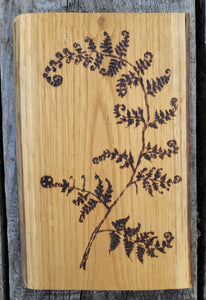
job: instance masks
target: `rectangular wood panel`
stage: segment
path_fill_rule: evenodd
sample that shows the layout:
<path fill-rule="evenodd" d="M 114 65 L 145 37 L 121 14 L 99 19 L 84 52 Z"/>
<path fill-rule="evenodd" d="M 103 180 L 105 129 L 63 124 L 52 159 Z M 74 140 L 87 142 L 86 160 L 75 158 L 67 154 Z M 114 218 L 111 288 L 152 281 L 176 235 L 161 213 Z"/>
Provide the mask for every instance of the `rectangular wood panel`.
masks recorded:
<path fill-rule="evenodd" d="M 76 14 L 29 14 L 19 16 L 14 23 L 14 44 L 17 154 L 22 256 L 24 279 L 27 287 L 42 289 L 67 289 L 136 290 L 185 288 L 191 286 L 190 227 L 188 206 L 189 202 L 188 129 L 188 100 L 187 39 L 188 15 L 183 13 L 147 14 Z"/>

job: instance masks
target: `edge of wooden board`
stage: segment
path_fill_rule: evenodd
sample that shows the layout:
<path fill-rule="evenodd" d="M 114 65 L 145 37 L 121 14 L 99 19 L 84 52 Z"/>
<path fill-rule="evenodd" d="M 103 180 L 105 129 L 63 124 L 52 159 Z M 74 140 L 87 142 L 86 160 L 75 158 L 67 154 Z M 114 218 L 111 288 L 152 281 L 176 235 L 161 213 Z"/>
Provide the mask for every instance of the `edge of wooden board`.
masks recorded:
<path fill-rule="evenodd" d="M 186 12 L 185 17 L 185 34 L 186 42 L 185 40 L 186 48 L 186 76 L 187 74 L 186 83 L 186 94 L 187 114 L 187 156 L 188 180 L 187 184 L 188 202 L 187 208 L 188 216 L 188 230 L 189 256 L 188 258 L 190 262 L 189 268 L 190 277 L 189 284 L 189 288 L 191 288 L 193 283 L 192 264 L 192 234 L 191 209 L 191 169 L 190 162 L 191 152 L 190 148 L 191 140 L 191 136 L 190 131 L 191 133 L 190 123 L 190 119 L 189 100 L 190 102 L 189 95 L 189 48 L 190 28 L 190 14 Z"/>
<path fill-rule="evenodd" d="M 22 137 L 21 132 L 21 113 L 19 109 L 20 105 L 20 84 L 19 80 L 20 74 L 19 58 L 20 44 L 19 38 L 20 30 L 20 17 L 13 23 L 14 47 L 13 45 L 14 53 L 14 83 L 15 105 L 15 124 L 16 146 L 17 170 L 18 192 L 19 216 L 21 225 L 20 228 L 20 232 L 21 254 L 22 274 L 23 276 L 24 284 L 29 287 L 28 285 L 27 270 L 27 260 L 26 243 L 26 239 L 25 235 L 26 231 L 25 226 L 25 215 L 24 198 L 23 181 L 22 150 L 22 145 L 21 141 Z"/>
<path fill-rule="evenodd" d="M 15 116 L 16 144 L 17 166 L 18 191 L 19 199 L 19 213 L 21 225 L 20 231 L 21 245 L 22 271 L 24 283 L 28 288 L 33 289 L 38 289 L 38 287 L 33 286 L 33 282 L 28 282 L 27 271 L 27 261 L 26 242 L 25 231 L 26 233 L 25 222 L 24 194 L 24 189 L 22 161 L 22 146 L 21 139 L 22 141 L 21 126 L 21 113 L 19 109 L 20 101 L 20 97 L 21 93 L 19 79 L 20 72 L 19 59 L 20 43 L 19 39 L 21 19 L 28 16 L 31 17 L 37 15 L 44 15 L 51 14 L 49 15 L 64 14 L 69 14 L 67 13 L 31 13 L 27 14 L 22 14 L 16 17 L 13 23 L 14 43 L 14 73 L 15 95 Z M 183 288 L 191 288 L 193 280 L 192 275 L 192 269 L 191 232 L 191 201 L 190 196 L 191 192 L 190 185 L 191 181 L 190 170 L 190 130 L 189 107 L 189 40 L 190 18 L 189 13 L 167 13 L 170 14 L 180 14 L 185 15 L 186 47 L 186 69 L 187 79 L 186 86 L 187 118 L 187 147 L 188 157 L 187 161 L 188 171 L 188 183 L 187 187 L 188 199 L 188 224 L 189 256 L 188 258 L 190 263 L 189 266 L 189 279 L 188 286 Z M 100 14 L 143 14 L 141 13 L 97 13 Z M 144 13 L 147 14 L 163 14 L 161 13 Z M 78 15 L 80 13 L 69 13 L 74 15 Z M 89 13 L 89 15 L 94 15 L 94 13 Z M 87 12 L 82 14 L 88 14 Z"/>

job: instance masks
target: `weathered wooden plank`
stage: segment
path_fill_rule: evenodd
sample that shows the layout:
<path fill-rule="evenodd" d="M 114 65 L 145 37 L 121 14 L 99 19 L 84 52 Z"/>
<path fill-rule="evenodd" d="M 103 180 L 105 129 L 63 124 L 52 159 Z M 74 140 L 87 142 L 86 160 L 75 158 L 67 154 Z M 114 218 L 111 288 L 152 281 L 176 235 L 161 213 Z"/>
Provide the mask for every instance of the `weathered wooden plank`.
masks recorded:
<path fill-rule="evenodd" d="M 17 158 L 19 191 L 20 223 L 22 246 L 22 255 L 24 279 L 28 287 L 52 289 L 119 290 L 146 290 L 191 287 L 191 280 L 190 242 L 188 238 L 188 217 L 186 212 L 188 203 L 187 108 L 187 92 L 188 88 L 186 71 L 187 57 L 186 51 L 188 23 L 184 21 L 189 16 L 183 13 L 155 14 L 68 13 L 51 14 L 31 14 L 19 16 L 14 22 L 15 93 Z M 109 243 L 107 239 L 112 237 L 107 232 L 115 229 L 111 222 L 120 219 L 126 223 L 124 234 L 131 242 L 124 245 L 122 236 L 117 230 Z M 138 191 L 130 184 L 145 166 L 151 173 L 147 180 L 151 183 L 146 189 L 143 179 L 137 179 L 136 183 Z M 53 70 L 47 66 L 53 56 L 50 50 L 59 51 L 61 67 Z M 99 69 L 92 73 L 93 61 L 88 62 L 85 51 L 95 60 L 97 51 L 103 61 Z M 131 79 L 131 93 L 126 84 L 117 88 L 120 79 L 131 71 L 136 72 Z M 149 233 L 151 245 L 146 252 L 148 242 L 146 238 L 140 243 L 136 241 L 136 234 L 151 230 L 155 233 Z M 77 56 L 71 56 L 69 65 L 63 49 L 68 46 L 68 51 L 77 52 L 72 45 L 76 42 L 80 43 Z M 91 243 L 85 238 L 94 231 L 100 234 L 95 242 Z M 119 43 L 121 39 L 125 43 L 124 62 L 120 56 Z M 111 42 L 110 48 L 101 46 L 106 36 Z M 135 228 L 136 233 L 128 236 L 127 226 Z M 57 76 L 63 80 L 54 87 L 53 81 Z M 85 42 L 86 37 L 93 38 L 92 47 Z M 165 246 L 164 255 L 159 253 L 160 248 L 156 244 Z M 41 74 L 38 66 L 43 66 L 48 73 Z M 88 242 L 90 255 L 85 259 L 85 252 Z M 121 246 L 125 246 L 127 254 L 131 256 L 132 263 L 123 251 Z M 80 32 L 76 24 L 84 24 L 84 31 Z M 61 188 L 57 188 L 49 180 L 60 183 Z M 121 68 L 113 67 L 113 62 L 122 64 Z M 129 111 L 125 117 L 123 102 Z M 76 57 L 83 57 L 77 67 Z M 149 81 L 156 84 L 157 88 L 150 87 Z M 82 186 L 82 173 L 86 187 Z M 159 179 L 163 178 L 163 184 L 159 185 Z M 69 179 L 72 174 L 76 183 Z M 117 28 L 110 34 L 112 26 Z M 172 250 L 166 249 L 168 242 Z M 140 93 L 142 88 L 145 97 Z M 73 82 L 71 78 L 79 78 Z M 64 182 L 64 190 L 60 182 Z M 120 240 L 116 245 L 116 237 Z M 68 41 L 64 40 L 68 34 Z M 108 253 L 109 246 L 112 253 Z M 72 276 L 67 275 L 72 271 Z"/>
<path fill-rule="evenodd" d="M 0 135 L 1 144 L 0 142 L 1 147 L 0 152 L 0 299 L 6 299 L 7 296 L 8 298 L 8 258 L 7 253 L 8 255 L 7 246 L 7 235 L 6 228 L 7 230 L 6 217 L 5 201 L 4 192 L 4 185 L 3 187 L 4 180 L 3 161 L 2 148 L 3 150 L 2 143 L 2 133 L 0 129 Z"/>
<path fill-rule="evenodd" d="M 206 103 L 206 88 L 205 90 L 206 82 L 206 16 L 206 9 L 205 0 L 196 1 L 196 30 L 197 52 L 197 192 L 198 190 L 197 197 L 198 209 L 199 217 L 198 228 L 200 232 L 200 236 L 198 240 L 198 294 L 200 299 L 206 299 L 206 204 L 205 200 L 206 190 L 205 182 L 206 170 L 206 145 L 205 141 L 206 133 L 205 119 Z"/>
<path fill-rule="evenodd" d="M 194 282 L 192 290 L 174 291 L 138 292 L 131 292 L 123 295 L 129 299 L 197 299 L 196 284 L 197 280 L 196 275 L 196 208 L 196 162 L 195 157 L 196 153 L 195 116 L 195 97 L 196 91 L 194 83 L 195 77 L 195 0 L 185 1 L 156 1 L 131 1 L 66 1 L 8 1 L 4 0 L 3 5 L 4 27 L 3 32 L 1 49 L 2 53 L 1 69 L 2 79 L 3 127 L 4 133 L 4 152 L 5 174 L 6 197 L 8 226 L 9 252 L 10 276 L 10 295 L 11 299 L 76 299 L 80 298 L 80 292 L 33 291 L 25 288 L 22 281 L 20 262 L 18 208 L 16 172 L 15 153 L 14 130 L 14 109 L 13 86 L 12 40 L 12 22 L 15 16 L 24 12 L 55 11 L 78 10 L 82 12 L 86 11 L 105 12 L 119 11 L 126 12 L 157 12 L 186 11 L 190 13 L 191 30 L 190 37 L 190 76 L 191 80 L 190 91 L 191 131 L 191 152 L 192 194 L 193 246 L 193 270 Z M 122 299 L 118 292 L 82 292 L 82 299 Z"/>
<path fill-rule="evenodd" d="M 4 189 L 4 177 L 2 177 L 3 172 L 1 172 L 0 179 L 0 299 L 4 299 L 4 279 L 5 281 L 4 275 L 5 273 L 3 259 L 4 259 L 3 254 L 3 249 L 4 243 L 3 241 L 4 233 L 6 230 L 5 226 L 4 221 L 3 222 L 5 216 L 3 210 L 3 204 L 5 208 L 5 200 L 2 196 L 2 193 Z M 3 140 L 2 133 L 2 118 L 0 115 L 0 123 L 1 121 L 0 128 L 0 146 L 2 149 L 0 149 L 1 156 L 0 159 L 1 168 L 3 167 L 3 143 L 2 138 Z M 3 12 L 0 8 L 0 25 L 2 28 L 3 24 Z M 2 7 L 3 3 L 3 2 L 4 1 L 0 0 L 0 7 Z M 2 30 L 0 33 L 0 40 L 2 40 Z M 1 104 L 0 102 L 0 113 L 2 116 Z M 0 90 L 0 101 L 2 101 L 1 96 L 1 87 Z M 0 51 L 0 58 L 1 56 L 1 49 Z"/>
<path fill-rule="evenodd" d="M 5 204 L 4 183 L 4 173 L 3 154 L 2 135 L 1 116 L 0 118 L 0 170 L 0 299 L 4 299 L 3 300 L 8 298 L 9 289 L 8 270 L 8 254 L 7 235 L 7 231 L 6 210 Z M 1 103 L 0 105 L 0 115 L 1 113 Z"/>

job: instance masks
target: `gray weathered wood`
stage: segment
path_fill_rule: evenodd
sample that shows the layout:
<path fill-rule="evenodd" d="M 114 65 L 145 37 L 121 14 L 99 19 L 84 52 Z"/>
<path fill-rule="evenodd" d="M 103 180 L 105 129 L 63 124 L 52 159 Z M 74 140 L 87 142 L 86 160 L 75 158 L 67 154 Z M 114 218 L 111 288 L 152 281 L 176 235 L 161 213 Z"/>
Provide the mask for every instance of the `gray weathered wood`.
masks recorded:
<path fill-rule="evenodd" d="M 2 116 L 1 107 L 1 103 L 0 104 L 0 123 L 1 121 L 0 128 L 0 299 L 5 300 L 8 295 L 8 271 L 7 266 L 8 268 L 7 261 L 8 263 L 7 256 L 7 238 L 6 213 L 5 207 L 4 186 L 4 182 L 3 161 L 3 151 L 2 142 L 3 144 L 2 137 L 2 121 L 1 114 Z M 0 27 L 2 27 L 3 23 L 3 11 L 0 11 Z M 1 29 L 0 34 L 0 39 L 1 39 L 3 31 Z M 3 5 L 2 0 L 0 0 L 0 7 Z M 1 97 L 0 96 L 0 100 L 1 102 Z M 1 93 L 1 88 L 0 91 Z"/>
<path fill-rule="evenodd" d="M 205 200 L 206 190 L 205 180 L 206 172 L 206 145 L 205 141 L 206 133 L 205 119 L 206 103 L 206 88 L 205 90 L 206 82 L 206 16 L 206 11 L 205 0 L 200 0 L 196 2 L 196 19 L 197 51 L 197 173 L 198 209 L 199 217 L 198 228 L 200 232 L 200 236 L 198 242 L 198 293 L 200 299 L 206 299 L 206 204 Z"/>
<path fill-rule="evenodd" d="M 195 120 L 196 94 L 195 82 L 196 74 L 195 45 L 195 0 L 127 0 L 79 0 L 70 1 L 40 0 L 36 1 L 30 0 L 11 0 L 13 1 L 2 0 L 2 6 L 0 16 L 0 22 L 4 22 L 1 38 L 1 69 L 2 91 L 3 125 L 4 158 L 5 170 L 5 186 L 8 227 L 9 263 L 9 273 L 10 299 L 96 299 L 159 299 L 197 299 L 197 269 L 196 254 L 197 242 L 196 219 L 196 118 Z M 71 291 L 36 291 L 27 289 L 23 283 L 21 273 L 20 255 L 19 232 L 18 206 L 17 189 L 16 168 L 15 145 L 14 110 L 13 67 L 12 34 L 12 23 L 14 18 L 20 13 L 54 11 L 74 11 L 85 12 L 169 12 L 173 11 L 178 12 L 189 12 L 191 21 L 190 44 L 190 86 L 191 138 L 191 177 L 192 191 L 191 197 L 192 227 L 193 265 L 194 284 L 192 289 L 168 291 L 124 292 L 113 292 L 109 291 L 105 292 Z"/>
<path fill-rule="evenodd" d="M 6 212 L 5 203 L 4 184 L 4 173 L 3 168 L 4 170 L 3 161 L 3 157 L 2 136 L 2 127 L 0 123 L 0 299 L 4 300 L 8 298 L 8 259 L 7 238 L 7 233 Z M 1 108 L 0 110 L 0 116 L 1 114 Z"/>

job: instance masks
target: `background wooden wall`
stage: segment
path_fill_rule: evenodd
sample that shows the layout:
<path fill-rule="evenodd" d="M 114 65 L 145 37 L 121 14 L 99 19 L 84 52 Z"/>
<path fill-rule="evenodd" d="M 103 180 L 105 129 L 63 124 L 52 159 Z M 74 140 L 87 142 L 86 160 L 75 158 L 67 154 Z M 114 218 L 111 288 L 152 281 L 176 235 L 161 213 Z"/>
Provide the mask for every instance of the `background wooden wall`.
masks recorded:
<path fill-rule="evenodd" d="M 31 0 L 0 0 L 0 17 L 1 59 L 1 86 L 2 114 L 2 123 L 0 143 L 0 228 L 1 232 L 0 237 L 0 299 L 119 299 L 156 299 L 160 300 L 173 299 L 201 299 L 201 295 L 197 296 L 197 284 L 202 295 L 204 294 L 205 273 L 204 265 L 199 259 L 199 268 L 202 271 L 201 276 L 202 283 L 196 279 L 198 274 L 197 267 L 197 213 L 196 170 L 196 60 L 195 19 L 195 5 L 196 3 L 198 15 L 204 16 L 204 0 L 199 1 L 191 0 L 58 0 L 39 0 L 35 1 Z M 14 107 L 13 60 L 13 41 L 12 24 L 15 17 L 21 13 L 42 12 L 70 12 L 68 11 L 91 12 L 190 12 L 190 112 L 191 134 L 191 179 L 192 189 L 191 202 L 193 261 L 193 269 L 194 283 L 192 289 L 181 290 L 134 292 L 130 291 L 120 292 L 114 292 L 70 291 L 42 291 L 30 290 L 25 287 L 22 280 L 21 271 L 18 207 L 16 167 L 15 144 Z M 204 177 L 199 183 L 200 196 L 203 206 L 200 207 L 202 217 L 200 229 L 205 233 L 204 213 L 201 209 L 204 205 L 203 199 L 205 188 Z M 205 44 L 203 41 L 203 47 L 200 51 L 199 57 L 203 54 L 203 62 L 197 60 L 200 64 L 199 66 L 198 83 L 199 92 L 198 97 L 202 97 L 201 88 L 202 77 L 199 78 L 200 74 L 204 71 L 204 50 Z M 202 176 L 204 175 L 205 158 L 202 152 L 197 158 Z M 203 262 L 205 255 L 205 241 L 203 237 L 200 241 L 202 247 L 201 253 Z M 197 21 L 198 28 L 205 25 L 201 16 Z M 203 119 L 203 104 L 199 104 L 198 109 Z M 203 39 L 205 38 L 204 32 L 198 32 Z M 202 139 L 206 130 L 201 129 Z"/>

